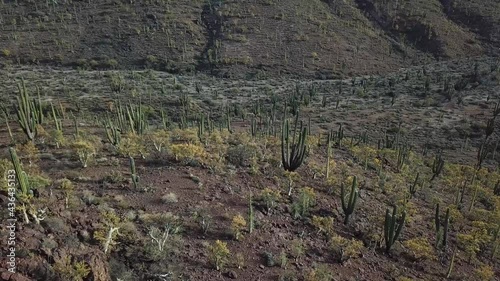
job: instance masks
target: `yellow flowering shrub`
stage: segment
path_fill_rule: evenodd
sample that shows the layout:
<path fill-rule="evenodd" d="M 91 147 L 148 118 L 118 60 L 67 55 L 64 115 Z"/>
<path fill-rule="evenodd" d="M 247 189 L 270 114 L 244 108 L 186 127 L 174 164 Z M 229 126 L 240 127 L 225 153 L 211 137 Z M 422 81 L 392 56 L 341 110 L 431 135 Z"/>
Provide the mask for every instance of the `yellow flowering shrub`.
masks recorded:
<path fill-rule="evenodd" d="M 230 252 L 228 248 L 227 247 L 227 243 L 223 242 L 219 240 L 216 240 L 214 244 L 208 246 L 208 256 L 210 264 L 215 267 L 216 270 L 222 270 L 228 262 L 230 254 Z"/>
<path fill-rule="evenodd" d="M 120 155 L 130 157 L 137 157 L 145 155 L 146 152 L 146 148 L 143 141 L 143 137 L 139 135 L 132 132 L 128 132 L 126 136 L 122 137 L 121 141 L 117 147 L 117 151 Z"/>
<path fill-rule="evenodd" d="M 193 162 L 202 162 L 208 156 L 204 148 L 198 145 L 193 144 L 189 143 L 185 143 L 183 144 L 175 144 L 170 147 L 170 151 L 175 158 L 175 160 L 186 163 Z"/>
<path fill-rule="evenodd" d="M 311 224 L 317 229 L 319 234 L 320 233 L 326 235 L 327 237 L 332 235 L 333 231 L 333 221 L 334 223 L 333 217 L 327 217 L 313 216 L 311 220 Z"/>
<path fill-rule="evenodd" d="M 244 218 L 241 214 L 238 214 L 233 217 L 231 225 L 231 230 L 235 240 L 239 241 L 242 237 L 243 239 L 243 230 L 244 232 L 246 226 L 246 222 Z"/>
<path fill-rule="evenodd" d="M 353 238 L 350 240 L 336 234 L 334 234 L 330 240 L 330 246 L 334 253 L 337 257 L 340 263 L 342 263 L 351 258 L 355 258 L 359 256 L 363 250 L 364 246 L 362 242 Z"/>
<path fill-rule="evenodd" d="M 147 134 L 146 137 L 148 143 L 154 150 L 155 151 L 160 153 L 164 151 L 167 147 L 170 142 L 170 135 L 168 131 L 164 130 L 159 130 Z"/>
<path fill-rule="evenodd" d="M 266 207 L 267 214 L 270 214 L 277 203 L 280 199 L 281 198 L 281 194 L 279 190 L 276 189 L 266 188 L 262 190 L 259 196 L 259 200 L 261 200 L 265 205 L 265 209 Z"/>
<path fill-rule="evenodd" d="M 426 238 L 422 237 L 412 239 L 408 240 L 403 243 L 404 245 L 409 251 L 413 257 L 417 260 L 435 260 L 436 258 L 435 252 L 433 247 Z"/>
<path fill-rule="evenodd" d="M 171 133 L 171 138 L 172 142 L 186 142 L 190 144 L 195 144 L 199 143 L 199 139 L 198 135 L 197 128 L 190 128 L 186 129 L 174 129 Z"/>

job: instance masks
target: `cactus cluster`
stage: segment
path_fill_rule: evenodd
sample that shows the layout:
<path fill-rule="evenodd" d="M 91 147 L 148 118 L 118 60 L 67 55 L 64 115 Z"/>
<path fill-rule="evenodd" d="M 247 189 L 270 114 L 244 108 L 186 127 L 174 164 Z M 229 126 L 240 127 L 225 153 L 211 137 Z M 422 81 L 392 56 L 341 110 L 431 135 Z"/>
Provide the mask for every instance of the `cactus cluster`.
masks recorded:
<path fill-rule="evenodd" d="M 16 113 L 18 118 L 18 122 L 21 128 L 28 138 L 29 140 L 34 141 L 37 135 L 37 126 L 43 123 L 44 117 L 43 113 L 39 90 L 38 93 L 38 99 L 32 98 L 27 91 L 24 79 L 22 79 L 20 84 L 18 84 L 18 92 L 16 109 Z"/>
<path fill-rule="evenodd" d="M 141 105 L 135 106 L 132 103 L 127 106 L 123 107 L 119 101 L 116 110 L 116 123 L 121 132 L 132 132 L 141 135 L 145 133 L 147 129 L 148 125 L 147 119 L 145 114 Z"/>
<path fill-rule="evenodd" d="M 295 120 L 294 128 L 292 132 L 290 132 L 290 127 L 289 120 L 283 120 L 281 143 L 282 162 L 284 169 L 288 171 L 292 172 L 299 168 L 303 161 L 306 155 L 307 128 L 303 126 L 302 122 L 300 122 L 300 126 L 298 129 L 298 114 Z M 296 141 L 296 139 L 298 133 L 298 137 Z"/>
<path fill-rule="evenodd" d="M 359 194 L 358 195 L 357 184 L 357 179 L 358 178 L 354 177 L 353 180 L 350 193 L 347 200 L 347 198 L 345 188 L 343 182 L 341 185 L 341 198 L 342 208 L 344 212 L 345 216 L 344 220 L 344 224 L 348 224 L 350 216 L 353 212 L 356 205 Z"/>
<path fill-rule="evenodd" d="M 432 167 L 432 172 L 433 174 L 430 180 L 431 183 L 435 178 L 439 176 L 444 166 L 444 159 L 443 161 L 442 156 L 439 152 L 435 157 L 431 169 Z"/>
<path fill-rule="evenodd" d="M 121 140 L 121 133 L 119 128 L 115 125 L 114 124 L 112 120 L 108 117 L 104 125 L 105 130 L 107 138 L 107 139 L 112 145 L 116 147 L 120 144 Z"/>
<path fill-rule="evenodd" d="M 394 207 L 392 214 L 391 214 L 389 209 L 386 209 L 384 228 L 384 236 L 386 247 L 385 251 L 388 255 L 392 247 L 399 237 L 405 222 L 406 217 L 406 213 L 407 212 L 403 211 L 399 218 L 397 215 L 397 207 Z"/>

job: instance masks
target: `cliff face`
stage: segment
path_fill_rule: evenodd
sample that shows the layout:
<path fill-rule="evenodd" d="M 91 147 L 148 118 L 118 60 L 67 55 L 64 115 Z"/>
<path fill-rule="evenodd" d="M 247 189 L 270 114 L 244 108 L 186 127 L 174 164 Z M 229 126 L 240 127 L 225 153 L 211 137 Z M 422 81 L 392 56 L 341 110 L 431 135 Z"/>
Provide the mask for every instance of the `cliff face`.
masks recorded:
<path fill-rule="evenodd" d="M 0 3 L 0 64 L 6 66 L 13 64 L 43 64 L 64 65 L 90 69 L 113 68 L 123 69 L 152 68 L 165 71 L 186 73 L 198 71 L 225 77 L 266 77 L 280 75 L 323 78 L 354 74 L 368 74 L 391 71 L 400 67 L 434 60 L 496 54 L 500 45 L 500 4 L 494 0 L 481 1 L 431 0 L 400 1 L 384 0 L 346 0 L 342 1 L 324 0 L 240 0 L 236 1 L 166 0 L 134 1 L 129 0 L 73 1 L 67 0 L 47 5 L 38 1 L 20 0 Z"/>

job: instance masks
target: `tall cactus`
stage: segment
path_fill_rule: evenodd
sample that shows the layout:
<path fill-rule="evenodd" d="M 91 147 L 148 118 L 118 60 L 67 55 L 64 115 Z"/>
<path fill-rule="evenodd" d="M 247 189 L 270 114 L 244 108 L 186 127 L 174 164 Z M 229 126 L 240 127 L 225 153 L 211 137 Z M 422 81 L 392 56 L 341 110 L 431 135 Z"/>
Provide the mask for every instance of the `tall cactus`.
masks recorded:
<path fill-rule="evenodd" d="M 128 117 L 130 130 L 134 133 L 141 135 L 146 131 L 147 125 L 145 114 L 142 109 L 141 105 L 134 107 L 131 103 L 127 108 L 127 115 Z"/>
<path fill-rule="evenodd" d="M 384 235 L 386 247 L 385 251 L 388 255 L 390 252 L 390 250 L 399 237 L 405 222 L 406 216 L 405 210 L 398 219 L 397 214 L 397 207 L 393 208 L 392 216 L 389 209 L 386 209 L 384 229 Z"/>
<path fill-rule="evenodd" d="M 330 172 L 330 164 L 331 150 L 333 134 L 332 133 L 328 133 L 327 140 L 327 154 L 326 171 L 325 176 L 327 180 L 328 180 Z"/>
<path fill-rule="evenodd" d="M 38 100 L 36 101 L 30 97 L 25 85 L 24 78 L 18 86 L 18 93 L 17 100 L 16 113 L 18 118 L 18 122 L 21 128 L 30 141 L 34 141 L 37 134 L 37 126 L 43 122 L 43 115 L 42 106 L 39 93 L 38 91 Z"/>
<path fill-rule="evenodd" d="M 290 133 L 290 125 L 287 119 L 283 121 L 282 132 L 281 144 L 282 158 L 282 163 L 285 170 L 292 172 L 299 168 L 302 163 L 304 159 L 306 154 L 306 150 L 307 128 L 305 128 L 301 122 L 299 130 L 297 130 L 298 123 L 298 115 L 297 113 L 295 122 L 294 129 L 292 133 Z M 296 137 L 298 131 L 298 139 L 296 143 Z"/>
<path fill-rule="evenodd" d="M 28 179 L 26 172 L 22 170 L 19 159 L 16 152 L 15 148 L 11 147 L 9 149 L 12 164 L 13 164 L 16 175 L 17 180 L 20 187 L 20 191 L 19 195 L 22 196 L 28 196 L 30 191 Z"/>
<path fill-rule="evenodd" d="M 198 121 L 198 130 L 197 132 L 199 140 L 202 141 L 205 133 L 205 118 L 204 114 L 201 114 Z"/>
<path fill-rule="evenodd" d="M 448 207 L 447 209 L 444 221 L 441 221 L 439 215 L 440 210 L 439 208 L 439 204 L 436 204 L 435 218 L 436 240 L 436 248 L 440 247 L 440 245 L 444 247 L 446 247 L 447 243 L 448 230 L 449 222 L 450 210 Z"/>
<path fill-rule="evenodd" d="M 257 122 L 255 117 L 252 117 L 251 122 L 251 133 L 252 137 L 256 137 L 257 133 Z"/>
<path fill-rule="evenodd" d="M 248 218 L 249 222 L 248 227 L 249 227 L 248 229 L 249 233 L 252 233 L 254 229 L 255 225 L 255 218 L 253 204 L 252 196 L 250 196 L 249 201 L 249 211 Z"/>
<path fill-rule="evenodd" d="M 137 189 L 140 178 L 137 174 L 136 171 L 135 162 L 133 158 L 134 157 L 129 157 L 130 166 L 131 176 L 132 181 L 135 189 Z"/>
<path fill-rule="evenodd" d="M 410 198 L 411 198 L 415 195 L 417 187 L 419 183 L 419 179 L 420 173 L 417 173 L 417 174 L 414 181 L 412 185 L 409 186 L 409 190 Z"/>
<path fill-rule="evenodd" d="M 56 111 L 52 103 L 51 104 L 52 116 L 54 120 L 56 130 L 62 132 L 62 122 L 57 116 Z"/>
<path fill-rule="evenodd" d="M 342 208 L 344 212 L 345 215 L 344 224 L 348 224 L 350 216 L 353 212 L 356 205 L 358 196 L 357 183 L 357 178 L 355 177 L 354 176 L 350 194 L 348 200 L 346 197 L 346 193 L 345 188 L 343 182 L 341 185 L 341 194 Z"/>
<path fill-rule="evenodd" d="M 13 136 L 11 128 L 9 124 L 9 118 L 6 111 L 2 112 L 4 113 L 4 117 L 6 125 L 9 135 L 10 139 L 12 144 L 16 143 L 15 142 L 14 136 Z"/>
<path fill-rule="evenodd" d="M 16 196 L 22 204 L 21 209 L 23 213 L 25 223 L 30 223 L 27 213 L 27 209 L 25 205 L 27 203 L 29 203 L 29 199 L 32 195 L 32 191 L 29 185 L 29 181 L 26 172 L 22 170 L 19 159 L 17 155 L 16 151 L 12 146 L 9 149 L 12 164 L 13 164 L 16 176 L 20 189 L 16 191 Z"/>
<path fill-rule="evenodd" d="M 108 140 L 112 145 L 116 147 L 120 144 L 121 140 L 121 133 L 118 127 L 114 125 L 114 123 L 108 118 L 104 126 L 105 128 L 106 135 Z"/>
<path fill-rule="evenodd" d="M 440 153 L 436 155 L 432 165 L 432 169 L 433 175 L 430 180 L 431 183 L 436 177 L 438 177 L 442 170 L 444 166 L 444 161 L 442 158 L 441 154 Z"/>

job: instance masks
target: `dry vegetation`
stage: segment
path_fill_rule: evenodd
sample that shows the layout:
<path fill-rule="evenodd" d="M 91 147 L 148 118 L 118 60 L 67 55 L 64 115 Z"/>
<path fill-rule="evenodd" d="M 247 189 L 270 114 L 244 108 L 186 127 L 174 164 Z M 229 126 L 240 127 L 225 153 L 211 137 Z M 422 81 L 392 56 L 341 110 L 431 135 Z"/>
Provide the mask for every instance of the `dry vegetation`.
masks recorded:
<path fill-rule="evenodd" d="M 258 275 L 264 280 L 333 280 L 337 278 L 357 278 L 363 280 L 444 279 L 493 280 L 498 264 L 499 185 L 496 116 L 499 112 L 495 92 L 499 87 L 498 62 L 490 57 L 478 60 L 443 63 L 406 69 L 384 76 L 356 77 L 351 79 L 304 82 L 286 79 L 253 81 L 216 79 L 204 76 L 178 77 L 155 71 L 65 71 L 41 69 L 10 68 L 4 87 L 4 128 L 1 135 L 4 152 L 0 167 L 5 174 L 19 158 L 18 174 L 27 174 L 17 193 L 19 222 L 24 227 L 18 233 L 18 273 L 11 280 L 209 280 L 223 276 L 245 280 Z M 7 184 L 4 180 L 2 200 L 7 200 Z"/>
<path fill-rule="evenodd" d="M 189 1 L 159 0 L 48 1 L 0 0 L 0 175 L 0 195 L 2 226 L 9 218 L 16 217 L 16 274 L 7 271 L 7 260 L 2 260 L 0 279 L 16 281 L 43 280 L 65 281 L 206 280 L 235 279 L 239 280 L 318 281 L 347 280 L 497 280 L 500 276 L 500 179 L 499 164 L 500 62 L 497 57 L 500 37 L 499 3 L 492 1 L 296 0 Z M 7 209 L 9 198 L 16 198 L 16 210 Z M 1 227 L 1 237 L 10 235 L 9 228 Z M 5 241 L 0 246 L 4 253 L 10 250 Z M 15 177 L 16 187 L 8 185 Z"/>
<path fill-rule="evenodd" d="M 390 72 L 400 67 L 424 63 L 444 58 L 459 58 L 498 53 L 500 22 L 497 2 L 493 0 L 458 1 L 454 0 L 383 1 L 361 0 L 336 1 L 322 0 L 303 1 L 263 0 L 224 1 L 220 0 L 194 1 L 151 0 L 145 1 L 114 0 L 92 1 L 74 1 L 68 0 L 39 2 L 26 0 L 0 1 L 0 63 L 5 66 L 22 64 L 37 65 L 45 64 L 70 66 L 82 69 L 140 69 L 147 68 L 177 73 L 191 73 L 199 71 L 225 77 L 275 77 L 281 75 L 323 78 Z"/>

